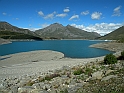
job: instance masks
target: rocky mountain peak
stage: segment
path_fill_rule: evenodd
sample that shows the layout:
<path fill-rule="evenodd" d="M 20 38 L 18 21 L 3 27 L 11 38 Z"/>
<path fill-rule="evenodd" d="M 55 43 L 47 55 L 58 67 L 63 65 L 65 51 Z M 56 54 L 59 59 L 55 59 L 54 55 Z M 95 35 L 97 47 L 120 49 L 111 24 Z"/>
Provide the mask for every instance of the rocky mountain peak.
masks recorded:
<path fill-rule="evenodd" d="M 49 26 L 45 28 L 41 29 L 40 29 L 36 31 L 34 31 L 42 37 L 46 38 L 50 38 L 53 37 L 51 38 L 55 37 L 53 38 L 64 39 L 94 39 L 100 36 L 98 35 L 97 34 L 85 31 L 78 28 L 76 28 L 70 25 L 64 26 L 63 25 L 58 23 L 53 23 L 55 24 L 52 24 Z"/>

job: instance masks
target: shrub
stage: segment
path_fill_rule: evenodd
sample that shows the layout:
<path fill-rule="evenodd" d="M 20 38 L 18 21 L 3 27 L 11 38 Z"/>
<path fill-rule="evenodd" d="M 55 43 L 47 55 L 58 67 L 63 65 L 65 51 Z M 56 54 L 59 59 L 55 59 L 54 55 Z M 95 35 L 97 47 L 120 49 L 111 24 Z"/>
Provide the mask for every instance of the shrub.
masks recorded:
<path fill-rule="evenodd" d="M 90 76 L 92 72 L 92 69 L 90 68 L 86 68 L 85 72 L 85 76 L 86 75 Z"/>
<path fill-rule="evenodd" d="M 76 75 L 79 75 L 83 73 L 83 70 L 80 68 L 79 68 L 73 72 L 75 76 Z"/>
<path fill-rule="evenodd" d="M 53 73 L 55 74 L 47 75 L 46 75 L 44 79 L 50 81 L 52 79 L 56 77 L 59 77 L 61 75 L 59 74 Z"/>
<path fill-rule="evenodd" d="M 124 51 L 122 51 L 121 54 L 122 59 L 124 59 Z"/>
<path fill-rule="evenodd" d="M 68 93 L 68 90 L 66 89 L 62 90 L 61 89 L 60 93 Z"/>
<path fill-rule="evenodd" d="M 107 64 L 112 64 L 117 63 L 117 58 L 112 54 L 107 54 L 104 59 L 104 63 Z"/>

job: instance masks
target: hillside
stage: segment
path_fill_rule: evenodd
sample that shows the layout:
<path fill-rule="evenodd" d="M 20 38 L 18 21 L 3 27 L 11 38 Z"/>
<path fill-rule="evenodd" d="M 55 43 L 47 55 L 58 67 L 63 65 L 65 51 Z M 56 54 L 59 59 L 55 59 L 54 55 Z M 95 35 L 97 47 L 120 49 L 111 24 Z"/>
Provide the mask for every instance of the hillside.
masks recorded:
<path fill-rule="evenodd" d="M 41 38 L 35 36 L 22 33 L 15 32 L 7 31 L 0 31 L 0 38 L 7 39 L 29 39 L 42 40 Z"/>
<path fill-rule="evenodd" d="M 13 26 L 10 24 L 6 22 L 0 22 L 0 37 L 6 39 L 41 39 L 37 34 L 27 29 L 17 28 L 19 27 Z"/>
<path fill-rule="evenodd" d="M 55 24 L 52 24 L 49 26 L 43 29 L 36 30 L 35 33 L 39 35 L 44 38 L 49 39 L 94 39 L 98 37 L 100 37 L 100 35 L 98 33 L 90 32 L 85 31 L 74 27 L 69 25 L 65 26 L 62 26 L 64 25 L 57 23 L 53 23 Z"/>
<path fill-rule="evenodd" d="M 105 39 L 110 40 L 124 40 L 124 26 L 123 26 L 119 28 L 106 35 L 99 38 L 97 39 L 107 40 Z"/>

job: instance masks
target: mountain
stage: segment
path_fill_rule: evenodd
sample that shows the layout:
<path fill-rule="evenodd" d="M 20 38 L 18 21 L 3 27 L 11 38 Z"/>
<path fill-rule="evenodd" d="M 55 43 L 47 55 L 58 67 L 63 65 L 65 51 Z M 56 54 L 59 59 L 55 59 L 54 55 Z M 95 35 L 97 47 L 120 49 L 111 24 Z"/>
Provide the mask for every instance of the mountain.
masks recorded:
<path fill-rule="evenodd" d="M 38 38 L 40 37 L 35 33 L 27 29 L 25 29 L 19 28 L 10 24 L 6 22 L 0 22 L 0 36 L 1 38 L 10 39 L 40 39 L 42 38 Z"/>
<path fill-rule="evenodd" d="M 119 28 L 106 35 L 99 38 L 97 39 L 107 40 L 105 39 L 110 40 L 122 40 L 123 39 L 124 41 L 124 26 L 123 26 Z"/>
<path fill-rule="evenodd" d="M 94 39 L 98 37 L 99 37 L 101 36 L 97 33 L 93 32 L 88 32 L 74 27 L 69 25 L 65 26 L 62 26 L 64 25 L 57 23 L 53 23 L 55 24 L 52 24 L 49 26 L 43 29 L 36 30 L 35 33 L 36 33 L 42 37 L 48 39 Z"/>

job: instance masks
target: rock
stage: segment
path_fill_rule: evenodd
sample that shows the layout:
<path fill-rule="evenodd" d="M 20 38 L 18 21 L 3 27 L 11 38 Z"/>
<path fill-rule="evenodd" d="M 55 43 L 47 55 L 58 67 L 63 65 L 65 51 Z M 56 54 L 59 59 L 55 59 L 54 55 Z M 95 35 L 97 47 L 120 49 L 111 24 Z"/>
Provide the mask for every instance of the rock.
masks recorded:
<path fill-rule="evenodd" d="M 18 93 L 31 93 L 32 90 L 34 90 L 34 88 L 30 86 L 26 86 L 24 87 L 18 88 Z"/>
<path fill-rule="evenodd" d="M 81 88 L 83 85 L 81 83 L 77 83 L 74 85 L 69 85 L 68 88 L 68 93 L 76 93 L 77 89 Z"/>
<path fill-rule="evenodd" d="M 107 75 L 115 70 L 107 70 L 106 72 L 105 70 L 105 75 Z"/>
<path fill-rule="evenodd" d="M 49 90 L 51 87 L 51 85 L 49 84 L 45 84 L 43 87 L 44 90 Z"/>
<path fill-rule="evenodd" d="M 44 90 L 43 90 L 38 93 L 50 93 L 48 91 Z"/>
<path fill-rule="evenodd" d="M 122 64 L 120 64 L 119 62 L 115 64 L 115 68 L 118 69 L 122 69 L 123 68 Z"/>
<path fill-rule="evenodd" d="M 32 93 L 42 93 L 43 90 L 39 89 L 35 89 L 30 92 Z M 44 93 L 44 92 L 43 91 L 43 93 Z"/>
<path fill-rule="evenodd" d="M 103 75 L 103 72 L 101 71 L 96 71 L 98 72 L 94 72 L 92 75 L 92 80 L 95 79 L 102 79 Z"/>
<path fill-rule="evenodd" d="M 10 92 L 8 93 L 18 93 L 18 86 L 12 86 Z"/>
<path fill-rule="evenodd" d="M 112 78 L 116 78 L 118 76 L 114 75 L 108 75 L 110 76 L 103 77 L 101 81 L 105 81 L 108 80 Z"/>
<path fill-rule="evenodd" d="M 48 93 L 57 93 L 57 90 L 53 89 Z"/>
<path fill-rule="evenodd" d="M 63 65 L 62 70 L 69 70 L 72 69 L 68 66 L 64 66 Z"/>
<path fill-rule="evenodd" d="M 41 87 L 40 83 L 36 83 L 31 86 L 34 87 L 36 89 L 41 89 Z M 42 83 L 42 85 L 43 85 L 43 84 Z"/>

